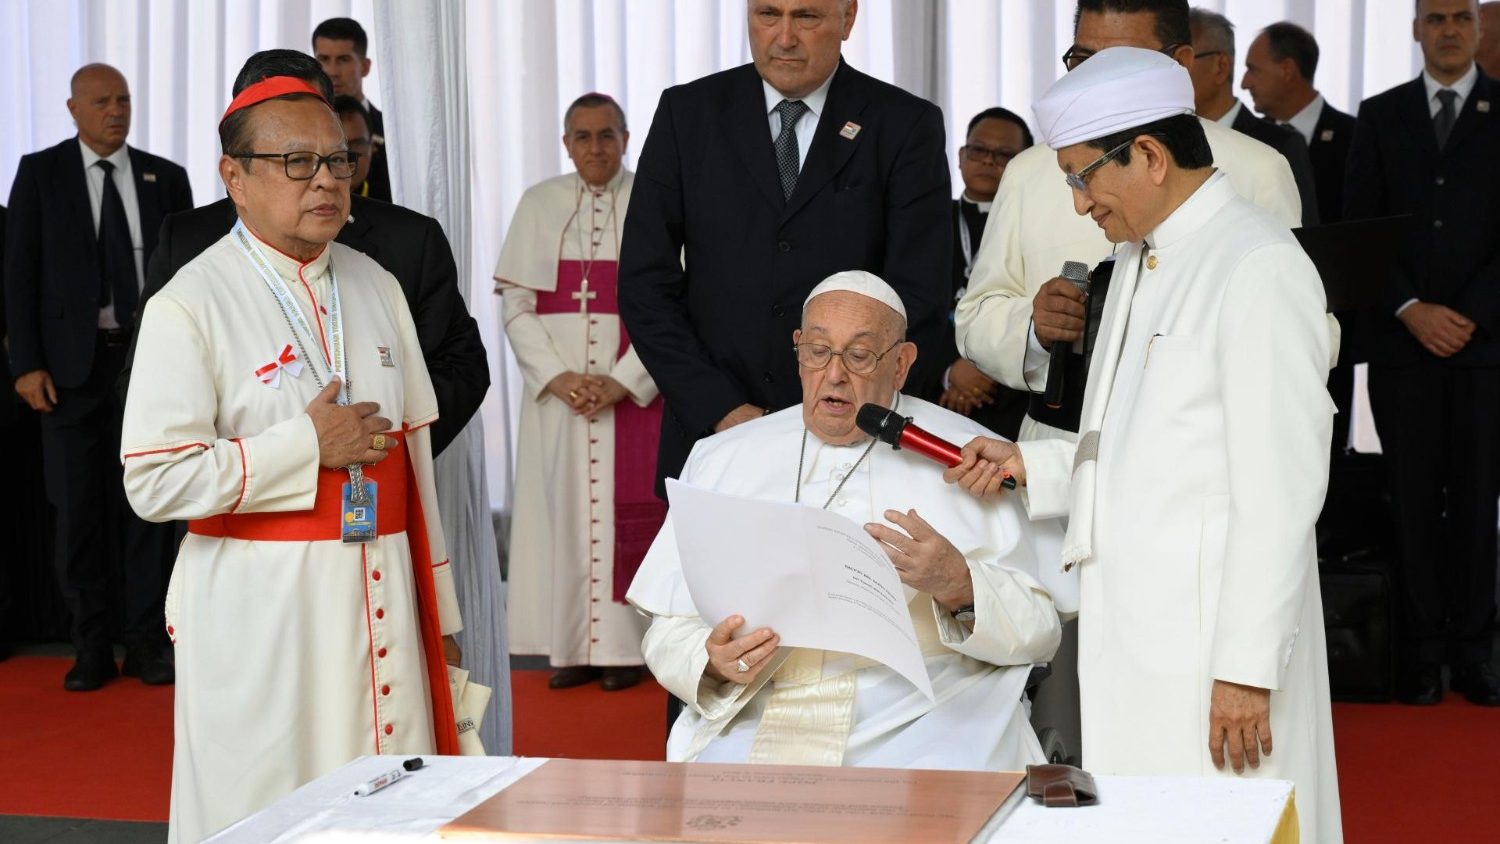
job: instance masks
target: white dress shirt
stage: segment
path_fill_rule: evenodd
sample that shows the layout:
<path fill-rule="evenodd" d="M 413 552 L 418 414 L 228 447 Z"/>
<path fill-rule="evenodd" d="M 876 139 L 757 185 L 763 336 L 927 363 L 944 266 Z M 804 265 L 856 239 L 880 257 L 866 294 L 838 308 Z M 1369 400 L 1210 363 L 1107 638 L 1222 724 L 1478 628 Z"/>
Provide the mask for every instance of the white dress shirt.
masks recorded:
<path fill-rule="evenodd" d="M 825 106 L 828 93 L 834 73 L 831 73 L 827 79 L 810 94 L 799 99 L 807 106 L 807 110 L 799 119 L 795 127 L 799 153 L 799 167 L 804 164 L 817 126 Z M 768 115 L 770 132 L 773 143 L 781 131 L 781 115 L 775 110 L 777 105 L 786 98 L 769 83 L 763 79 L 763 88 Z"/>
<path fill-rule="evenodd" d="M 1319 92 L 1303 109 L 1281 124 L 1288 126 L 1301 134 L 1305 142 L 1311 147 L 1315 130 L 1325 103 L 1323 96 Z"/>
<path fill-rule="evenodd" d="M 1243 104 L 1237 99 L 1228 111 L 1216 120 L 1219 124 L 1232 129 L 1233 125 L 1239 114 Z"/>
<path fill-rule="evenodd" d="M 1477 80 L 1478 72 L 1477 65 L 1471 64 L 1469 70 L 1451 85 L 1445 86 L 1438 82 L 1424 69 L 1422 73 L 1422 79 L 1425 87 L 1429 105 L 1430 115 L 1435 118 L 1441 110 L 1441 103 L 1437 96 L 1438 92 L 1446 88 L 1453 90 L 1459 95 L 1455 105 L 1455 113 L 1461 112 Z"/>
<path fill-rule="evenodd" d="M 102 160 L 108 160 L 115 167 L 113 177 L 124 207 L 132 244 L 138 290 L 142 287 L 144 276 L 144 254 L 139 207 L 128 148 L 124 145 L 107 157 L 101 156 L 80 140 L 85 175 L 96 237 L 99 231 L 105 171 L 96 164 Z M 102 329 L 115 329 L 121 327 L 114 314 L 114 305 L 110 304 L 100 309 L 98 327 Z"/>

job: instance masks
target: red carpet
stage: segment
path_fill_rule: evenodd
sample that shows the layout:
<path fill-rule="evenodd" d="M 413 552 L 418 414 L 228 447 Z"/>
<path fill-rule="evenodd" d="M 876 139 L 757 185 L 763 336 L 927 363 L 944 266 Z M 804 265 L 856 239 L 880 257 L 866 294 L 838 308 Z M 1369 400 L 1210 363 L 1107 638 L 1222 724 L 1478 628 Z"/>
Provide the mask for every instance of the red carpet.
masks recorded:
<path fill-rule="evenodd" d="M 69 694 L 60 688 L 69 660 L 45 657 L 13 657 L 0 665 L 0 813 L 126 820 L 163 820 L 167 817 L 171 743 L 171 689 L 149 688 L 132 679 L 117 680 L 94 694 Z M 1478 842 L 1496 840 L 1493 801 L 1500 784 L 1500 710 L 1481 710 L 1452 695 L 1441 707 L 1419 708 L 1390 705 L 1335 704 L 1334 711 L 1345 837 L 1350 843 L 1424 841 Z M 548 671 L 518 671 L 513 674 L 516 755 L 580 758 L 661 759 L 665 733 L 665 693 L 650 681 L 625 692 L 603 693 L 595 684 L 556 692 L 546 688 Z"/>

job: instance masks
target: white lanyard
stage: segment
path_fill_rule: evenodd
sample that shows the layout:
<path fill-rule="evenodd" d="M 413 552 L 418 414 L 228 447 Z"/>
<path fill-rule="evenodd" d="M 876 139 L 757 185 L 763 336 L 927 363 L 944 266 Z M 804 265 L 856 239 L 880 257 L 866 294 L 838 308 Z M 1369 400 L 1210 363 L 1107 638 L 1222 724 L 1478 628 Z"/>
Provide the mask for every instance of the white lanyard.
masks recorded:
<path fill-rule="evenodd" d="M 969 279 L 973 266 L 974 253 L 971 234 L 967 221 L 960 205 L 958 224 L 961 249 L 965 263 L 964 278 Z"/>
<path fill-rule="evenodd" d="M 320 352 L 323 347 L 323 336 L 313 329 L 299 303 L 286 283 L 271 267 L 263 252 L 248 234 L 242 221 L 237 221 L 232 233 L 237 245 L 250 261 L 269 289 L 294 332 L 299 328 L 305 337 L 316 340 Z M 330 287 L 328 314 L 328 352 L 319 357 L 331 376 L 338 376 L 343 383 L 340 400 L 344 405 L 352 402 L 352 394 L 347 374 L 347 364 L 337 280 L 330 261 L 328 270 Z M 325 385 L 312 361 L 308 359 L 309 368 L 321 390 Z M 304 347 L 303 358 L 309 357 Z"/>

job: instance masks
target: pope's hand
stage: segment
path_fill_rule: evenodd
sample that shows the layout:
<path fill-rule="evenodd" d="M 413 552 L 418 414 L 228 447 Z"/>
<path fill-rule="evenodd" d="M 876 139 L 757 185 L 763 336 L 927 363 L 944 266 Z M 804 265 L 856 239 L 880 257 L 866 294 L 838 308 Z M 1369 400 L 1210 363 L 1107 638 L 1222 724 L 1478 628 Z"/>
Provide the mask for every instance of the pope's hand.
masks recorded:
<path fill-rule="evenodd" d="M 1043 284 L 1034 299 L 1033 308 L 1033 325 L 1038 340 L 1044 348 L 1050 348 L 1056 341 L 1073 342 L 1080 338 L 1085 325 L 1087 295 L 1069 280 L 1057 276 Z"/>
<path fill-rule="evenodd" d="M 951 543 L 913 510 L 902 513 L 896 510 L 885 510 L 884 518 L 900 527 L 905 533 L 878 523 L 866 523 L 865 530 L 879 542 L 896 569 L 902 583 L 931 596 L 940 604 L 951 611 L 973 604 L 973 589 L 971 573 L 963 556 Z"/>
<path fill-rule="evenodd" d="M 1459 352 L 1472 338 L 1476 324 L 1465 316 L 1445 306 L 1418 301 L 1407 306 L 1398 316 L 1411 334 L 1432 354 L 1441 358 L 1447 358 Z"/>
<path fill-rule="evenodd" d="M 711 631 L 706 643 L 709 660 L 704 672 L 719 682 L 732 682 L 744 685 L 753 682 L 765 666 L 779 644 L 779 636 L 768 628 L 762 628 L 739 638 L 732 638 L 735 630 L 745 624 L 745 618 L 738 616 L 729 616 Z M 749 670 L 740 670 L 742 663 Z"/>
<path fill-rule="evenodd" d="M 392 422 L 378 415 L 379 405 L 373 402 L 362 402 L 346 405 L 337 404 L 337 398 L 342 385 L 340 379 L 334 378 L 305 409 L 314 424 L 318 439 L 320 464 L 326 468 L 341 468 L 355 463 L 368 464 L 377 463 L 386 458 L 388 451 L 373 449 L 374 434 L 392 429 Z"/>
<path fill-rule="evenodd" d="M 962 448 L 962 462 L 944 471 L 944 480 L 949 483 L 956 483 L 969 491 L 976 497 L 982 499 L 994 497 L 1002 493 L 1002 483 L 1006 477 L 1014 477 L 1018 485 L 1025 485 L 1026 474 L 1022 455 L 1014 443 L 985 437 L 977 437 Z"/>
<path fill-rule="evenodd" d="M 1210 707 L 1209 749 L 1214 766 L 1222 771 L 1225 763 L 1225 747 L 1227 743 L 1229 761 L 1235 773 L 1242 773 L 1247 759 L 1251 768 L 1259 768 L 1261 751 L 1268 756 L 1272 753 L 1272 737 L 1269 719 L 1269 690 L 1215 679 L 1212 687 Z"/>

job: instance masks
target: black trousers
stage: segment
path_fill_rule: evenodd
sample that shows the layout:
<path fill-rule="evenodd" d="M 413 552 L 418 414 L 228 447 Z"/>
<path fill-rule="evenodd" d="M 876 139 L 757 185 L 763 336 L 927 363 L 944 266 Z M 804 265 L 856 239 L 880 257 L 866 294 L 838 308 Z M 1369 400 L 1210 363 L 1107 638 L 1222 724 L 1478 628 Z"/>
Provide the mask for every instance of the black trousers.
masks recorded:
<path fill-rule="evenodd" d="M 47 495 L 57 512 L 55 558 L 60 589 L 71 616 L 70 635 L 79 652 L 107 650 L 113 642 L 112 628 L 126 646 L 166 646 L 163 615 L 166 581 L 170 571 L 174 540 L 172 524 L 148 524 L 134 515 L 125 500 L 120 459 L 122 403 L 114 388 L 125 356 L 128 333 L 100 331 L 92 370 L 86 382 L 74 388 L 58 388 L 58 403 L 52 412 L 41 415 L 43 458 Z"/>
<path fill-rule="evenodd" d="M 1387 462 L 1394 511 L 1405 658 L 1430 665 L 1450 661 L 1462 665 L 1491 659 L 1497 563 L 1497 498 L 1500 494 L 1500 367 L 1468 368 L 1448 366 L 1433 358 L 1414 366 L 1394 367 L 1370 365 L 1369 390 L 1376 426 Z"/>

